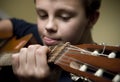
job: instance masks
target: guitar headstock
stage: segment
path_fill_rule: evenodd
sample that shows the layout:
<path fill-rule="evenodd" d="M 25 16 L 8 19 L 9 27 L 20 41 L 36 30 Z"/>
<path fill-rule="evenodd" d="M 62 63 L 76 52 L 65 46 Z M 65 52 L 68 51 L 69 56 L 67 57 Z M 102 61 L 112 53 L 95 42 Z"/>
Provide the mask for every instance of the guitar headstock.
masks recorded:
<path fill-rule="evenodd" d="M 54 63 L 58 65 L 63 69 L 76 75 L 80 77 L 85 77 L 85 79 L 88 78 L 87 80 L 89 81 L 102 82 L 120 82 L 120 57 L 119 59 L 120 53 L 120 47 L 118 46 L 101 45 L 93 44 L 88 44 L 74 45 L 76 46 L 70 45 L 69 44 L 58 48 L 54 49 L 54 51 L 58 50 L 57 54 L 59 54 L 60 55 L 56 57 L 58 58 L 54 60 Z M 61 52 L 60 52 L 59 48 L 60 49 L 61 47 Z"/>
<path fill-rule="evenodd" d="M 88 64 L 92 66 L 93 67 L 95 67 L 93 68 L 91 68 L 85 64 L 79 69 L 82 71 L 86 71 L 91 72 L 91 74 L 95 75 L 97 77 L 108 79 L 111 81 L 116 82 L 120 82 L 120 46 L 113 46 L 102 44 L 103 45 L 93 44 L 83 44 L 79 45 L 76 45 L 76 46 L 85 50 L 85 52 L 82 52 L 88 55 L 97 56 L 97 57 L 101 57 L 101 60 L 100 60 L 97 58 L 93 60 L 90 61 L 97 62 L 95 63 L 100 65 L 96 65 L 94 64 L 95 65 L 88 63 Z M 97 66 L 97 69 L 94 69 L 96 68 Z M 88 59 L 89 61 L 89 58 Z M 105 59 L 102 59 L 103 58 Z"/>

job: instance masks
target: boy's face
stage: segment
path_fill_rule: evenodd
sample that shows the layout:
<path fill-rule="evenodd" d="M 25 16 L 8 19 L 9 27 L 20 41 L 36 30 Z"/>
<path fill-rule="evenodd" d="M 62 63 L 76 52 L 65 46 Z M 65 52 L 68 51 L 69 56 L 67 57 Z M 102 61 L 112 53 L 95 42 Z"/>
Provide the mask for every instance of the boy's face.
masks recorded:
<path fill-rule="evenodd" d="M 38 28 L 39 32 L 44 44 L 48 46 L 55 45 L 61 42 L 70 42 L 72 44 L 79 44 L 81 40 L 81 36 L 83 36 L 84 32 L 86 29 L 88 25 L 88 19 L 86 17 L 84 8 L 82 4 L 81 2 L 80 4 L 80 0 L 36 0 L 36 7 L 37 15 L 37 20 Z"/>

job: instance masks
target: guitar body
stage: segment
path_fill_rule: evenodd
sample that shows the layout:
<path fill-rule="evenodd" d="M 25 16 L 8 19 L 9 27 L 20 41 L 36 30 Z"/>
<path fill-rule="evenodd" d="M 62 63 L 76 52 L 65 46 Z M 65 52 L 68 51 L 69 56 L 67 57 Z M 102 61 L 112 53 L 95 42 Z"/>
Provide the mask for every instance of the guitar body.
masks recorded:
<path fill-rule="evenodd" d="M 18 52 L 21 48 L 25 46 L 32 37 L 32 34 L 29 34 L 25 36 L 19 39 L 18 39 L 15 37 L 13 37 L 5 43 L 3 47 L 0 47 L 0 68 L 2 66 L 6 66 L 11 65 L 11 55 L 14 53 Z"/>
<path fill-rule="evenodd" d="M 3 47 L 0 48 L 0 52 L 11 52 L 9 53 L 14 52 L 18 52 L 21 48 L 25 46 L 30 39 L 32 38 L 32 34 L 29 34 L 19 39 L 15 38 L 17 37 L 12 37 L 8 42 L 7 40 L 7 44 L 6 42 Z"/>

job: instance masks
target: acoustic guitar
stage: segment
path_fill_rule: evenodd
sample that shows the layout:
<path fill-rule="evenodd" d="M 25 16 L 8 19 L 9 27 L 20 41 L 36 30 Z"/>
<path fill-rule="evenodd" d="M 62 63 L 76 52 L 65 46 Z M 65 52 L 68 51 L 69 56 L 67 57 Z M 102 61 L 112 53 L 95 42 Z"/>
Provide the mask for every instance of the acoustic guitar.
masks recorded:
<path fill-rule="evenodd" d="M 120 46 L 111 46 L 107 45 L 89 44 L 72 45 L 68 42 L 64 43 L 61 43 L 55 46 L 51 46 L 49 47 L 51 51 L 50 52 L 48 58 L 48 63 L 54 62 L 53 63 L 58 66 L 64 70 L 68 72 L 70 72 L 71 76 L 71 80 L 72 79 L 75 81 L 77 81 L 79 78 L 84 80 L 86 82 L 120 82 Z M 15 53 L 19 51 L 20 49 L 20 48 L 24 47 L 27 42 L 29 41 L 32 36 L 32 34 L 27 35 L 19 39 L 17 39 L 14 37 L 0 49 L 0 67 L 4 66 L 11 65 L 11 57 L 12 53 Z"/>

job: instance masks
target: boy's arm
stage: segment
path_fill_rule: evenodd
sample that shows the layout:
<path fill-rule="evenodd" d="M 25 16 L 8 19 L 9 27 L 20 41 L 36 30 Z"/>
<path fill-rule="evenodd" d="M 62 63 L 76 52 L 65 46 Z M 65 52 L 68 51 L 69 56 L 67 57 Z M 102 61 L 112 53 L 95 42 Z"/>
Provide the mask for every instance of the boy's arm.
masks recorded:
<path fill-rule="evenodd" d="M 5 39 L 10 38 L 13 34 L 13 27 L 12 22 L 8 19 L 2 19 L 4 20 L 0 20 L 0 39 Z"/>

